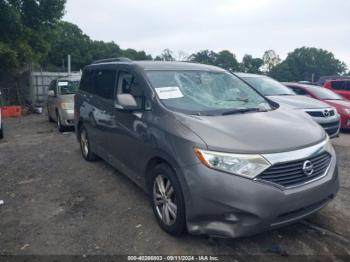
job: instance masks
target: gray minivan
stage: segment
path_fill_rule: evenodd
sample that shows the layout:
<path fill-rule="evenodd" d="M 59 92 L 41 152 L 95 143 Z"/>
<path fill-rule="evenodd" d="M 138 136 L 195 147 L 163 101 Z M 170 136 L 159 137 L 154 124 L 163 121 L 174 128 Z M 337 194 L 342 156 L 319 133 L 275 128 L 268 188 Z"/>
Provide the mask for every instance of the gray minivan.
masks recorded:
<path fill-rule="evenodd" d="M 76 131 L 83 157 L 90 162 L 100 157 L 129 177 L 149 194 L 152 207 L 158 223 L 166 232 L 176 235 L 185 232 L 225 237 L 238 237 L 253 234 L 293 223 L 323 208 L 335 195 L 339 188 L 336 156 L 328 136 L 322 128 L 304 113 L 289 109 L 264 97 L 236 76 L 216 67 L 191 63 L 140 61 L 135 62 L 121 58 L 98 61 L 88 66 L 84 70 L 79 90 L 75 98 L 75 119 Z"/>

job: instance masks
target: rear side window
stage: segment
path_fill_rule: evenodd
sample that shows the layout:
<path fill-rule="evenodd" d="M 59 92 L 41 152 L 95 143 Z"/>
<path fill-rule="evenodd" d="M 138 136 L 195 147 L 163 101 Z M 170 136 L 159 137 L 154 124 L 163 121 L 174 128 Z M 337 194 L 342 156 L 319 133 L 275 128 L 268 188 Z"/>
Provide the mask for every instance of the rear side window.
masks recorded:
<path fill-rule="evenodd" d="M 93 82 L 92 83 L 93 77 L 93 71 L 89 70 L 87 70 L 83 72 L 82 78 L 80 84 L 79 89 L 84 91 L 89 92 L 92 90 L 92 86 Z"/>
<path fill-rule="evenodd" d="M 108 99 L 113 99 L 114 94 L 114 90 L 116 82 L 116 71 L 114 70 L 97 70 L 95 73 L 95 77 L 93 93 L 103 98 Z"/>
<path fill-rule="evenodd" d="M 345 87 L 345 81 L 332 81 L 331 83 L 331 87 L 336 90 L 343 90 Z"/>

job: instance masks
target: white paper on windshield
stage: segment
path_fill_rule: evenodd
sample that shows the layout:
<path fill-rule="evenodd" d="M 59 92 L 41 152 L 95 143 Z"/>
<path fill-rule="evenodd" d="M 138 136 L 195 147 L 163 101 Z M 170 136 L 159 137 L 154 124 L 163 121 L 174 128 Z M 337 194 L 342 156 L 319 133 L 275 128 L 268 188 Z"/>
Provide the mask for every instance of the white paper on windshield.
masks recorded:
<path fill-rule="evenodd" d="M 58 82 L 58 86 L 68 86 L 68 82 Z"/>
<path fill-rule="evenodd" d="M 174 86 L 172 87 L 165 87 L 155 88 L 159 98 L 164 100 L 166 99 L 170 99 L 181 98 L 184 96 L 179 88 L 180 87 Z"/>

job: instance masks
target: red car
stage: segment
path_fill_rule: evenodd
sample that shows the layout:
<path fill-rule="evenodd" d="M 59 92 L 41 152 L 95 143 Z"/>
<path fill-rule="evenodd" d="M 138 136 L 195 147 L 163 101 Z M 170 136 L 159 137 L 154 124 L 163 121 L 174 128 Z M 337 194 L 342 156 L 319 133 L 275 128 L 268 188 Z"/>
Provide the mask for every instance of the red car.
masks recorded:
<path fill-rule="evenodd" d="M 300 95 L 305 95 L 322 101 L 336 108 L 341 117 L 341 129 L 350 129 L 350 101 L 330 90 L 322 87 L 311 85 L 307 85 L 296 83 L 283 83 L 288 87 Z"/>
<path fill-rule="evenodd" d="M 331 90 L 340 95 L 350 100 L 350 79 L 340 79 L 336 80 L 329 80 L 325 82 L 324 87 Z"/>

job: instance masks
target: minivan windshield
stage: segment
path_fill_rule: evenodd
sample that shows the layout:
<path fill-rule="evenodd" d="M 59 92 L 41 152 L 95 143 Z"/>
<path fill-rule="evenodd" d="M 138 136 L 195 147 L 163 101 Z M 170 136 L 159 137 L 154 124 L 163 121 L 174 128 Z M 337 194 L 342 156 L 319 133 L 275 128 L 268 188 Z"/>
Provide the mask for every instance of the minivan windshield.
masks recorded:
<path fill-rule="evenodd" d="M 271 78 L 262 76 L 256 77 L 257 76 L 247 77 L 241 77 L 261 93 L 266 96 L 270 96 L 291 95 L 296 95 L 294 92 L 282 84 L 275 80 Z"/>
<path fill-rule="evenodd" d="M 78 90 L 79 84 L 80 81 L 59 81 L 58 84 L 59 90 L 59 94 L 62 95 L 67 95 L 76 94 L 77 90 Z"/>
<path fill-rule="evenodd" d="M 198 71 L 148 71 L 147 75 L 159 98 L 165 106 L 172 110 L 190 114 L 205 114 L 209 115 L 242 113 L 271 110 L 271 107 L 268 101 L 245 83 L 235 76 L 224 72 Z"/>

